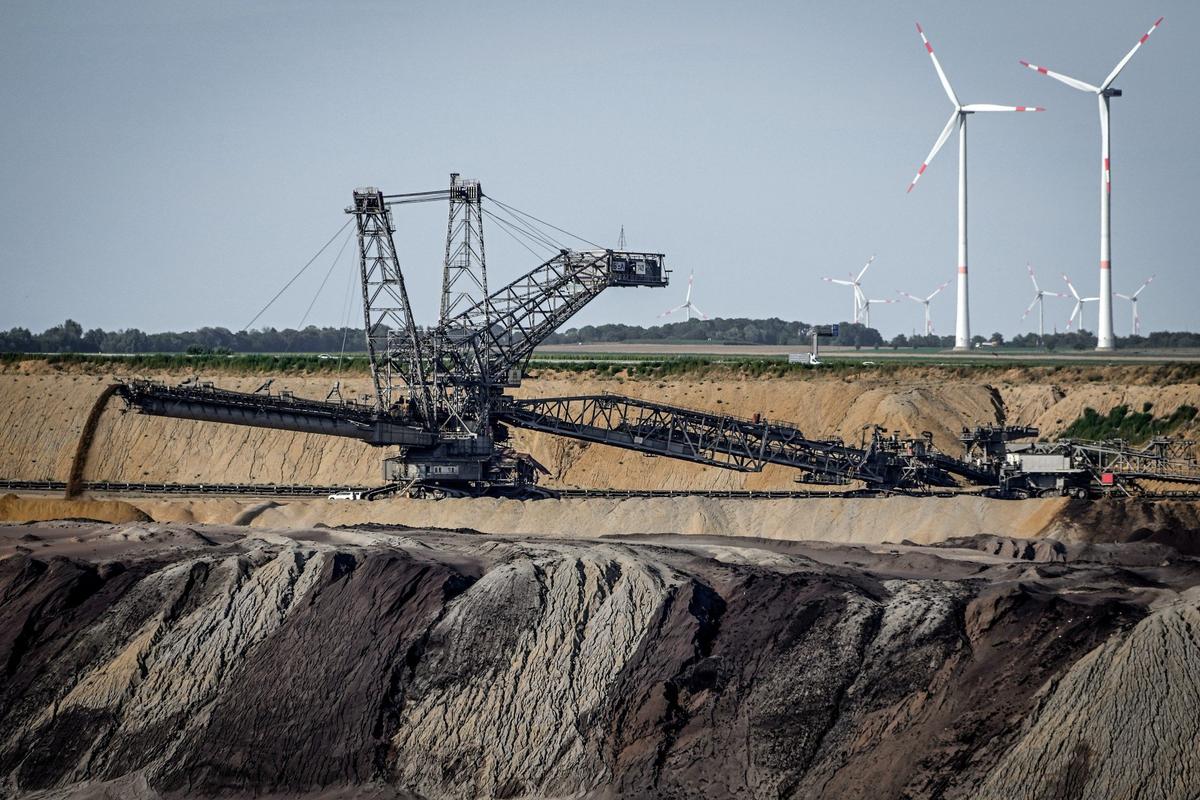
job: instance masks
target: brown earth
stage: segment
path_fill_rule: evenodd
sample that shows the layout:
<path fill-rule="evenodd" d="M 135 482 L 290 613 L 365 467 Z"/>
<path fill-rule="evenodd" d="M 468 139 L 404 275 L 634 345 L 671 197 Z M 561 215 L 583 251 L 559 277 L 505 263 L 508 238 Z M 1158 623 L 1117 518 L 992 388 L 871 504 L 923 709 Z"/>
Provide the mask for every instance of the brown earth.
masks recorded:
<path fill-rule="evenodd" d="M 21 496 L 7 494 L 0 497 L 0 521 L 23 522 L 71 519 L 91 520 L 114 523 L 150 521 L 150 516 L 127 502 L 115 500 L 65 500 L 40 496 Z"/>
<path fill-rule="evenodd" d="M 868 546 L 705 536 L 527 537 L 415 530 L 235 528 L 205 525 L 44 523 L 1 527 L 0 597 L 0 794 L 7 797 L 546 798 L 990 798 L 1195 797 L 1199 792 L 1200 568 L 1171 546 L 1112 534 L 1110 543 L 1041 541 L 1033 548 L 994 537 L 964 538 L 944 546 Z"/>
<path fill-rule="evenodd" d="M 546 372 L 527 380 L 517 394 L 545 396 L 613 392 L 742 416 L 760 413 L 769 418 L 794 423 L 811 436 L 837 436 L 857 442 L 865 426 L 879 424 L 908 436 L 930 430 L 938 446 L 951 453 L 960 452 L 956 437 L 963 426 L 1002 421 L 1039 426 L 1044 436 L 1054 436 L 1090 406 L 1102 412 L 1123 403 L 1139 411 L 1147 401 L 1162 415 L 1185 403 L 1200 406 L 1200 385 L 1186 372 L 1179 377 L 1168 367 L 1121 366 L 1071 369 L 1021 367 L 984 373 L 987 383 L 972 380 L 970 369 L 916 368 L 851 378 L 800 375 L 778 378 L 711 377 L 656 380 Z M 120 400 L 113 400 L 99 424 L 84 480 L 332 484 L 379 484 L 382 450 L 338 438 L 149 417 L 122 412 Z M 113 379 L 133 377 L 31 361 L 0 367 L 0 478 L 66 480 L 76 441 L 94 399 Z M 516 445 L 529 451 L 551 470 L 547 485 L 602 488 L 793 489 L 794 472 L 773 466 L 761 473 L 737 473 L 516 430 Z M 273 390 L 290 389 L 300 396 L 323 398 L 333 382 L 329 376 L 278 375 Z M 205 375 L 225 388 L 251 391 L 261 384 L 263 375 Z M 366 377 L 342 380 L 347 395 L 368 390 Z M 188 375 L 177 372 L 143 376 L 177 382 Z"/>

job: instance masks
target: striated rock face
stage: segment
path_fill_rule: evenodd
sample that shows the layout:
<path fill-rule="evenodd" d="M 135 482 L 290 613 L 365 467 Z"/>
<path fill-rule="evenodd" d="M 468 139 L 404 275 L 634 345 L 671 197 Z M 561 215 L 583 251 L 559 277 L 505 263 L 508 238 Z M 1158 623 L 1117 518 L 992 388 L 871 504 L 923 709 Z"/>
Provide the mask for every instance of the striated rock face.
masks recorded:
<path fill-rule="evenodd" d="M 183 526 L 61 524 L 0 528 L 13 554 L 0 563 L 0 794 L 145 796 L 478 797 L 1193 797 L 1200 788 L 1194 744 L 1200 717 L 1197 574 L 1192 561 L 1175 555 L 1150 567 L 1122 564 L 1114 548 L 1102 562 L 1038 561 L 990 542 L 952 547 L 867 547 L 682 537 L 571 541 L 411 531 L 253 531 Z"/>

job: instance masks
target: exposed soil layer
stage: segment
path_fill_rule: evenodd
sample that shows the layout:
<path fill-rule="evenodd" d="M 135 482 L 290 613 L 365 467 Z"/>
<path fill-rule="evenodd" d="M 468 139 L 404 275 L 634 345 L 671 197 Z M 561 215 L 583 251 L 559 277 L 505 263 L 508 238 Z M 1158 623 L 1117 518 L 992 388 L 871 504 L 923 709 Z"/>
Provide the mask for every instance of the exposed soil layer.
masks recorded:
<path fill-rule="evenodd" d="M 852 499 L 839 498 L 757 499 L 702 497 L 538 500 L 526 501 L 491 499 L 336 501 L 321 499 L 272 500 L 205 497 L 198 498 L 122 496 L 120 502 L 68 501 L 32 495 L 0 497 L 0 521 L 19 522 L 59 518 L 125 521 L 144 518 L 162 522 L 240 525 L 258 528 L 310 528 L 316 526 L 395 525 L 415 528 L 470 529 L 487 533 L 587 537 L 635 533 L 713 535 L 790 540 L 820 540 L 853 543 L 909 542 L 926 544 L 966 535 L 983 534 L 1021 540 L 1050 537 L 1065 542 L 1085 542 L 1100 548 L 1104 543 L 1130 540 L 1169 545 L 1187 554 L 1200 555 L 1200 501 L 1109 499 L 1085 502 L 1056 499 L 1009 501 L 975 497 L 931 498 L 903 497 Z"/>
<path fill-rule="evenodd" d="M 42 523 L 1 527 L 0 642 L 0 774 L 5 795 L 184 797 L 789 797 L 802 798 L 1195 796 L 1200 790 L 1200 764 L 1194 745 L 1200 711 L 1198 563 L 1164 544 L 1054 545 L 1033 548 L 995 538 L 964 539 L 942 546 L 863 546 L 721 537 L 640 536 L 585 540 L 360 528 L 281 531 L 199 525 Z"/>
<path fill-rule="evenodd" d="M 1054 436 L 1091 407 L 1102 413 L 1122 403 L 1137 411 L 1150 402 L 1156 415 L 1168 414 L 1182 404 L 1200 405 L 1200 386 L 1188 372 L 1175 376 L 1169 367 L 1094 367 L 1065 369 L 1028 367 L 972 373 L 966 369 L 922 369 L 848 377 L 802 376 L 778 378 L 711 377 L 644 379 L 539 371 L 516 394 L 545 396 L 616 392 L 705 410 L 793 422 L 811 436 L 838 436 L 857 443 L 864 425 L 879 424 L 912 437 L 929 430 L 940 448 L 958 454 L 957 437 L 963 426 L 994 422 L 1035 425 L 1047 436 Z M 83 479 L 158 482 L 346 484 L 381 483 L 380 461 L 387 451 L 345 439 L 120 413 L 121 402 L 114 399 L 99 420 Z M 0 368 L 0 478 L 67 480 L 75 448 L 95 398 L 115 379 L 133 377 L 30 360 Z M 514 442 L 550 468 L 547 485 L 611 488 L 794 489 L 795 472 L 778 466 L 756 473 L 738 473 L 517 430 Z M 323 398 L 333 382 L 330 376 L 280 375 L 272 389 L 289 389 L 299 396 Z M 229 389 L 252 391 L 262 384 L 262 375 L 204 375 Z M 345 396 L 368 391 L 368 379 L 362 376 L 342 380 Z M 192 376 L 179 372 L 143 376 L 174 382 Z M 1180 433 L 1195 433 L 1194 424 Z"/>

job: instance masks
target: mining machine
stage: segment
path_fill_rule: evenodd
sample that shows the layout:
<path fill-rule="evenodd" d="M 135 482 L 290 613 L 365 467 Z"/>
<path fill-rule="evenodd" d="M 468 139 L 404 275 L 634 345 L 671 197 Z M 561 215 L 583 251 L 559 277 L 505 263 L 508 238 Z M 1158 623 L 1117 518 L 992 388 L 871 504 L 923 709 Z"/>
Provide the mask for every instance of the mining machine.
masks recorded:
<path fill-rule="evenodd" d="M 536 346 L 609 287 L 666 287 L 670 276 L 662 253 L 604 249 L 564 249 L 498 290 L 489 286 L 483 236 L 486 198 L 479 183 L 452 173 L 448 189 L 391 195 L 373 187 L 356 189 L 347 212 L 356 224 L 366 346 L 374 391 L 367 400 L 302 399 L 285 392 L 238 393 L 195 381 L 176 386 L 136 380 L 115 388 L 129 407 L 146 414 L 349 437 L 396 451 L 383 459 L 385 484 L 371 494 L 399 492 L 414 496 L 485 495 L 537 496 L 538 462 L 508 445 L 508 428 L 515 427 L 738 471 L 758 471 L 770 463 L 795 468 L 805 483 L 844 485 L 858 482 L 872 490 L 905 491 L 995 482 L 995 471 L 937 452 L 929 436 L 904 440 L 877 427 L 855 447 L 835 439 L 808 438 L 796 425 L 756 418 L 746 419 L 609 394 L 543 398 L 515 398 L 506 391 L 519 385 Z M 428 328 L 416 324 L 394 241 L 394 209 L 407 203 L 448 201 L 449 211 L 438 323 Z"/>

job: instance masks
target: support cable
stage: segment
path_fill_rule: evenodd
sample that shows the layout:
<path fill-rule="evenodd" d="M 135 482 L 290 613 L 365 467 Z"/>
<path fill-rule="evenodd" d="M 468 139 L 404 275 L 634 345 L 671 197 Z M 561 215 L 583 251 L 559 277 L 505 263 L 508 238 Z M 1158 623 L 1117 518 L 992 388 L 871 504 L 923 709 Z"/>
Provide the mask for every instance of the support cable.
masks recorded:
<path fill-rule="evenodd" d="M 315 304 L 319 298 L 335 268 L 343 255 L 353 233 L 353 231 L 349 231 L 344 239 L 327 272 L 307 308 L 289 342 L 287 350 L 290 353 L 292 345 L 297 337 L 302 333 L 305 324 Z"/>
<path fill-rule="evenodd" d="M 488 199 L 508 210 L 516 213 L 533 220 L 580 241 L 602 250 L 607 249 L 602 246 L 538 218 L 526 212 L 522 211 L 502 202 L 487 194 Z"/>
<path fill-rule="evenodd" d="M 349 329 L 348 325 L 352 301 L 353 291 L 357 269 L 352 269 L 348 271 L 341 327 L 343 332 L 341 347 L 338 359 L 338 375 L 339 379 L 343 377 L 342 368 L 342 363 L 345 352 Z"/>
<path fill-rule="evenodd" d="M 509 218 L 512 224 L 516 225 L 517 229 L 525 235 L 537 240 L 544 246 L 552 250 L 567 249 L 565 244 L 545 231 L 538 228 L 525 219 L 497 206 L 498 210 Z"/>
<path fill-rule="evenodd" d="M 249 329 L 274 303 L 317 259 L 353 221 L 351 216 L 333 235 L 275 295 L 239 332 L 243 332 Z"/>
<path fill-rule="evenodd" d="M 545 257 L 538 253 L 521 239 L 507 227 L 511 224 L 489 212 L 485 210 L 485 214 L 500 226 L 500 230 L 504 232 L 521 246 L 529 252 L 536 258 L 541 259 Z"/>

